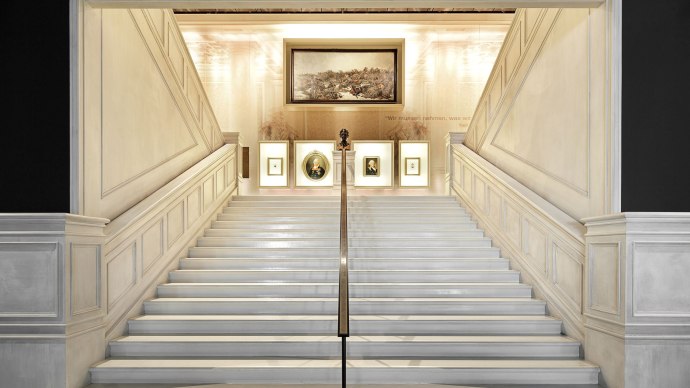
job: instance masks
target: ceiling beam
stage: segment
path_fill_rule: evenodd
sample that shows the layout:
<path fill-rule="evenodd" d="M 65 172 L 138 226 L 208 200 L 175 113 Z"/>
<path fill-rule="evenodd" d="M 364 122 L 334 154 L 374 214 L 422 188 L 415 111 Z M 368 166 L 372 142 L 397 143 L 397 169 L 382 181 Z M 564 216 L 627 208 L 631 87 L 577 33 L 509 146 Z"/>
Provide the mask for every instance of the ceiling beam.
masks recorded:
<path fill-rule="evenodd" d="M 604 0 L 353 0 L 332 0 L 328 1 L 314 0 L 293 1 L 289 0 L 155 0 L 87 0 L 91 6 L 99 8 L 177 8 L 212 9 L 230 8 L 235 9 L 295 8 L 595 8 L 604 3 Z"/>

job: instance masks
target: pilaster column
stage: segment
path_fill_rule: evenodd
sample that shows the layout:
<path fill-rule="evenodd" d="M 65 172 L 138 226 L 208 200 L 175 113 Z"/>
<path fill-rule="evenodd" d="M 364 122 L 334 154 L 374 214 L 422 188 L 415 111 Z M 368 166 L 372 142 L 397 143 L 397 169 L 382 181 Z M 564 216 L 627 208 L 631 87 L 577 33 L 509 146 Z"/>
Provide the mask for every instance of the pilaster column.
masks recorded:
<path fill-rule="evenodd" d="M 586 332 L 585 357 L 601 366 L 604 382 L 610 387 L 686 387 L 690 385 L 690 284 L 690 213 L 621 213 L 586 219 L 586 247 L 584 311 Z"/>
<path fill-rule="evenodd" d="M 57 387 L 80 388 L 89 383 L 88 367 L 103 358 L 106 347 L 104 321 L 106 306 L 105 276 L 103 251 L 105 219 L 66 214 L 0 214 L 0 301 L 0 374 L 3 378 L 3 387 Z"/>

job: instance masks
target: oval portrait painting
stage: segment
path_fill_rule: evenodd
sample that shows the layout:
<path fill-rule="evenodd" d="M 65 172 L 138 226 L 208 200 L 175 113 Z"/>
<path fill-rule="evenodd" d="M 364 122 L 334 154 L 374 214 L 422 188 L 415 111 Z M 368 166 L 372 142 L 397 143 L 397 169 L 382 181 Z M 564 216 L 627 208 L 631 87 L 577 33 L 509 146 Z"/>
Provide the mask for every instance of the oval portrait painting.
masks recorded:
<path fill-rule="evenodd" d="M 313 151 L 304 158 L 302 165 L 302 171 L 309 179 L 314 181 L 318 181 L 322 179 L 328 174 L 329 170 L 329 164 L 328 160 L 324 154 L 318 151 Z"/>

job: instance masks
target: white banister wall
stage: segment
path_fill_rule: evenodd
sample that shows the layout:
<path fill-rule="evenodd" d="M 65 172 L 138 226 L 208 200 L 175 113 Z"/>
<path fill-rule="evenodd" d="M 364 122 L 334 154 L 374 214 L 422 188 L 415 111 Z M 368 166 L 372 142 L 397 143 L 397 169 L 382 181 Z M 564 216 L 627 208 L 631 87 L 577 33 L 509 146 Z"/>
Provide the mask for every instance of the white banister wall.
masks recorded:
<path fill-rule="evenodd" d="M 524 186 L 511 177 L 488 162 L 463 145 L 451 145 L 451 191 L 473 215 L 485 231 L 501 249 L 503 255 L 511 259 L 511 265 L 520 271 L 524 280 L 532 284 L 537 295 L 547 301 L 550 313 L 562 319 L 566 333 L 582 341 L 585 333 L 582 313 L 585 252 L 584 245 L 584 226 Z"/>
<path fill-rule="evenodd" d="M 584 309 L 586 333 L 586 357 L 601 366 L 603 377 L 610 387 L 640 388 L 653 387 L 690 387 L 690 281 L 690 213 L 643 213 L 627 212 L 585 219 L 587 258 L 585 269 Z"/>
<path fill-rule="evenodd" d="M 0 385 L 15 388 L 56 387 L 81 388 L 89 383 L 88 367 L 105 358 L 107 341 L 124 333 L 127 319 L 141 312 L 143 301 L 154 295 L 156 285 L 164 281 L 170 269 L 174 268 L 237 190 L 237 146 L 228 143 L 111 222 L 106 219 L 67 214 L 0 214 Z"/>

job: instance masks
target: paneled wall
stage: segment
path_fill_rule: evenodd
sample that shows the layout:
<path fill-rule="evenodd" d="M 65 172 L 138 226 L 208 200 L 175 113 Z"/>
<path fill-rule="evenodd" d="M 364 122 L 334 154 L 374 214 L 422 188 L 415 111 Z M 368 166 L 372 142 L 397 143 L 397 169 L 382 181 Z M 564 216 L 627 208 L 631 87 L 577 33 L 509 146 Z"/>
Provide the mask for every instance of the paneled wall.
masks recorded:
<path fill-rule="evenodd" d="M 171 11 L 158 9 L 94 9 L 85 4 L 83 10 L 83 89 L 83 128 L 81 132 L 80 172 L 80 186 L 77 193 L 79 213 L 113 219 L 155 191 L 222 145 L 222 138 L 219 127 Z"/>
<path fill-rule="evenodd" d="M 521 270 L 523 280 L 533 285 L 536 293 L 547 301 L 550 312 L 563 319 L 566 333 L 583 341 L 585 333 L 583 318 L 583 289 L 585 260 L 584 229 L 583 225 L 546 201 L 505 173 L 462 145 L 454 145 L 451 150 L 451 189 L 479 222 L 481 226 L 500 248 L 503 256 L 511 258 L 511 267 Z"/>
<path fill-rule="evenodd" d="M 113 338 L 123 334 L 127 318 L 137 314 L 143 300 L 155 295 L 155 286 L 166 280 L 168 271 L 177 266 L 177 258 L 187 255 L 187 247 L 196 243 L 196 238 L 227 202 L 230 195 L 237 187 L 237 145 L 226 145 L 162 188 L 160 192 L 148 198 L 108 225 L 106 229 L 106 240 L 103 248 L 105 259 L 104 269 L 107 286 L 104 291 L 106 310 L 106 338 Z"/>
<path fill-rule="evenodd" d="M 428 129 L 426 139 L 431 141 L 431 166 L 434 186 L 439 190 L 444 170 L 444 138 L 449 131 L 464 131 L 468 126 L 478 100 L 512 18 L 510 14 L 475 18 L 451 24 L 446 22 L 378 23 L 349 22 L 289 24 L 274 20 L 259 24 L 247 24 L 239 20 L 226 24 L 215 23 L 214 18 L 200 20 L 191 15 L 176 15 L 212 104 L 217 114 L 222 131 L 240 131 L 244 142 L 253 152 L 257 150 L 261 126 L 281 111 L 296 139 L 335 140 L 341 128 L 348 128 L 351 140 L 388 140 L 396 130 L 410 125 L 415 118 Z M 336 109 L 320 107 L 284 107 L 283 76 L 283 39 L 316 38 L 393 38 L 405 40 L 404 75 L 405 104 L 403 109 L 340 107 Z M 256 173 L 258 156 L 252 153 L 250 173 Z"/>
<path fill-rule="evenodd" d="M 608 4 L 596 9 L 522 9 L 518 11 L 489 79 L 467 133 L 465 144 L 486 159 L 576 219 L 608 213 L 616 209 L 612 164 L 611 91 L 608 86 L 610 69 L 607 47 L 610 37 Z"/>

